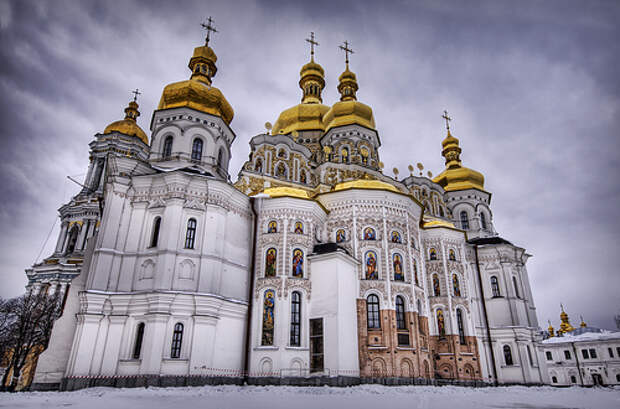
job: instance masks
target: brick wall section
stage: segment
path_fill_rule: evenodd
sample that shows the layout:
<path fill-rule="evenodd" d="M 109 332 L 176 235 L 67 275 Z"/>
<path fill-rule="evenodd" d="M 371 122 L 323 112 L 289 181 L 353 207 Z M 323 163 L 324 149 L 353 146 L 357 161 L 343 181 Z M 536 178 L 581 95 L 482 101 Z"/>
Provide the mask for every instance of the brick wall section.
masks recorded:
<path fill-rule="evenodd" d="M 436 378 L 443 379 L 466 380 L 479 380 L 482 378 L 480 368 L 477 339 L 470 336 L 465 337 L 466 344 L 460 345 L 458 335 L 448 335 L 440 340 L 438 336 L 430 336 L 430 347 L 433 358 L 433 368 Z"/>

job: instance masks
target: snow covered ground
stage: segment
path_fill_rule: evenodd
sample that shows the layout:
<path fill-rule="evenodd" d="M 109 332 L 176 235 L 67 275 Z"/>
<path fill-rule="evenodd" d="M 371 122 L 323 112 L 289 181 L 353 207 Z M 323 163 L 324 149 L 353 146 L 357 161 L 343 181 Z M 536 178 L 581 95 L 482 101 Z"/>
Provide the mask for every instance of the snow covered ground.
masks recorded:
<path fill-rule="evenodd" d="M 111 409 L 181 409 L 200 408 L 235 409 L 239 408 L 264 409 L 296 409 L 306 408 L 321 409 L 334 408 L 343 409 L 352 408 L 395 409 L 399 408 L 416 409 L 450 408 L 459 409 L 497 408 L 502 409 L 574 409 L 578 408 L 597 409 L 620 409 L 620 388 L 611 389 L 605 388 L 586 389 L 582 388 L 518 387 L 484 388 L 410 386 L 390 387 L 375 385 L 365 385 L 349 388 L 268 386 L 270 387 L 207 386 L 203 387 L 131 389 L 94 388 L 71 392 L 32 392 L 12 394 L 0 393 L 0 408 L 42 408 L 49 409 L 60 408 Z"/>

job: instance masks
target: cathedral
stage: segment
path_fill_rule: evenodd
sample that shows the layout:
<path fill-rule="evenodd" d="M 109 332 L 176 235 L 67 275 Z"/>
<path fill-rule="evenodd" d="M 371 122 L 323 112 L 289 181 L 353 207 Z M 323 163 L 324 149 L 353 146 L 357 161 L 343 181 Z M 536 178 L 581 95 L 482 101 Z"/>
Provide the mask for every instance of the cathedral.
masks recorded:
<path fill-rule="evenodd" d="M 529 253 L 500 236 L 494 228 L 490 192 L 484 189 L 484 175 L 462 165 L 460 141 L 451 134 L 448 113 L 444 111 L 447 131 L 441 145 L 446 168 L 433 178 L 420 172 L 401 179 L 384 174 L 380 154 L 380 128 L 369 105 L 360 101 L 357 75 L 350 69 L 348 42 L 341 46 L 347 58 L 337 83 L 340 101 L 324 105 L 325 70 L 315 59 L 314 33 L 308 40 L 311 58 L 300 69 L 301 101 L 280 113 L 266 132 L 250 138 L 248 159 L 234 181 L 229 174 L 234 112 L 224 93 L 213 85 L 218 57 L 208 43 L 213 27 L 209 19 L 205 44 L 195 48 L 189 60 L 189 78 L 165 86 L 147 134 L 138 124 L 139 107 L 135 97 L 125 109 L 125 117 L 108 125 L 90 141 L 90 164 L 81 191 L 59 209 L 61 228 L 54 253 L 26 271 L 29 291 L 59 292 L 64 298 L 63 315 L 56 321 L 47 350 L 40 355 L 33 380 L 33 389 L 74 389 L 88 386 L 187 385 L 214 382 L 328 384 L 343 385 L 364 382 L 492 384 L 541 384 L 546 371 L 539 343 L 541 336 L 526 267 Z"/>

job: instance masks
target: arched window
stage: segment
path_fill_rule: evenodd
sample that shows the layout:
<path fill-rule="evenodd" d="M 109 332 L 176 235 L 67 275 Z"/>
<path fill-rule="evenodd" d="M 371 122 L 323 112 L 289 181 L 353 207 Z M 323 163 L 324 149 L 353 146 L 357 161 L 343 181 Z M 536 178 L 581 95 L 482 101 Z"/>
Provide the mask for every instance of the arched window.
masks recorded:
<path fill-rule="evenodd" d="M 481 212 L 480 215 L 481 228 L 484 230 L 488 229 L 487 228 L 486 217 L 484 212 Z"/>
<path fill-rule="evenodd" d="M 452 261 L 456 261 L 455 251 L 452 249 L 450 249 L 449 252 L 449 260 Z"/>
<path fill-rule="evenodd" d="M 397 296 L 395 302 L 396 313 L 397 329 L 401 330 L 405 330 L 407 329 L 405 317 L 405 306 L 403 298 L 401 296 Z"/>
<path fill-rule="evenodd" d="M 368 329 L 378 329 L 381 327 L 380 322 L 380 318 L 379 299 L 376 295 L 372 294 L 367 297 L 367 321 Z"/>
<path fill-rule="evenodd" d="M 570 376 L 571 382 L 572 383 L 576 383 L 577 381 L 576 382 L 576 377 L 573 375 Z M 616 380 L 619 381 L 620 381 L 620 374 L 616 375 Z"/>
<path fill-rule="evenodd" d="M 199 138 L 195 138 L 192 145 L 192 150 L 191 159 L 195 161 L 199 161 L 202 159 L 203 141 Z"/>
<path fill-rule="evenodd" d="M 294 291 L 291 296 L 291 311 L 290 334 L 290 346 L 300 346 L 300 340 L 301 318 L 301 297 L 300 292 Z"/>
<path fill-rule="evenodd" d="M 521 298 L 520 295 L 520 294 L 517 281 L 517 277 L 515 276 L 513 276 L 512 279 L 513 279 L 513 283 L 515 294 L 515 295 L 517 298 Z"/>
<path fill-rule="evenodd" d="M 274 341 L 274 334 L 275 312 L 275 294 L 274 290 L 266 290 L 264 296 L 263 312 L 263 316 L 262 323 L 263 323 L 261 344 L 265 346 L 273 345 Z"/>
<path fill-rule="evenodd" d="M 432 278 L 433 290 L 433 295 L 435 296 L 439 296 L 441 295 L 440 284 L 439 278 L 437 274 L 433 274 Z"/>
<path fill-rule="evenodd" d="M 77 225 L 73 225 L 75 226 L 70 230 L 69 235 L 68 242 L 67 240 L 66 254 L 70 254 L 74 252 L 75 250 L 79 234 L 79 228 Z"/>
<path fill-rule="evenodd" d="M 263 171 L 262 160 L 261 158 L 257 158 L 255 162 L 255 166 L 254 167 L 256 172 L 258 173 L 262 173 Z"/>
<path fill-rule="evenodd" d="M 453 293 L 455 297 L 461 297 L 460 282 L 457 274 L 453 274 L 452 278 L 453 284 Z"/>
<path fill-rule="evenodd" d="M 276 275 L 277 252 L 276 248 L 271 248 L 266 251 L 265 264 L 265 277 L 275 277 Z"/>
<path fill-rule="evenodd" d="M 171 358 L 180 358 L 183 334 L 183 329 L 184 327 L 182 323 L 175 324 L 173 335 L 171 347 Z"/>
<path fill-rule="evenodd" d="M 457 325 L 459 337 L 459 343 L 463 345 L 466 344 L 463 319 L 462 314 L 461 308 L 456 310 Z"/>
<path fill-rule="evenodd" d="M 444 211 L 442 206 L 438 206 L 439 210 L 439 213 L 440 217 L 444 217 L 445 216 Z"/>
<path fill-rule="evenodd" d="M 153 225 L 150 247 L 155 247 L 158 245 L 158 241 L 161 224 L 161 217 L 157 216 L 154 220 Z"/>
<path fill-rule="evenodd" d="M 376 240 L 376 233 L 374 229 L 370 227 L 368 227 L 364 229 L 364 233 L 363 236 L 364 240 Z"/>
<path fill-rule="evenodd" d="M 170 159 L 172 153 L 173 137 L 171 136 L 167 136 L 164 143 L 163 151 L 162 155 L 164 159 Z"/>
<path fill-rule="evenodd" d="M 437 253 L 435 249 L 433 248 L 431 248 L 429 252 L 429 256 L 430 260 L 437 260 Z"/>
<path fill-rule="evenodd" d="M 378 280 L 377 257 L 376 253 L 373 251 L 367 251 L 365 259 L 366 268 L 366 272 L 365 276 L 366 280 Z"/>
<path fill-rule="evenodd" d="M 188 221 L 187 226 L 185 244 L 185 248 L 188 249 L 193 249 L 194 247 L 196 232 L 196 228 L 197 224 L 196 219 L 192 218 L 191 217 Z"/>
<path fill-rule="evenodd" d="M 414 277 L 414 281 L 416 285 L 419 285 L 418 273 L 417 268 L 417 263 L 415 259 L 413 259 L 413 263 Z"/>
<path fill-rule="evenodd" d="M 491 276 L 490 279 L 491 286 L 492 292 L 492 296 L 495 297 L 499 297 L 501 296 L 500 291 L 498 280 L 496 276 Z"/>
<path fill-rule="evenodd" d="M 461 211 L 460 214 L 461 226 L 463 230 L 468 230 L 469 228 L 469 222 L 468 215 L 466 211 Z"/>
<path fill-rule="evenodd" d="M 218 167 L 222 167 L 223 165 L 223 154 L 224 156 L 223 148 L 220 147 L 219 151 L 218 149 L 217 163 Z"/>
<path fill-rule="evenodd" d="M 292 266 L 292 276 L 296 278 L 303 278 L 304 272 L 303 268 L 304 260 L 304 255 L 302 249 L 296 249 L 293 251 Z"/>
<path fill-rule="evenodd" d="M 394 254 L 393 255 L 393 263 L 394 277 L 394 281 L 404 281 L 403 262 L 402 256 L 400 254 L 396 253 Z"/>
<path fill-rule="evenodd" d="M 558 381 L 557 382 L 557 378 L 556 376 L 552 376 L 552 383 L 557 383 Z"/>
<path fill-rule="evenodd" d="M 445 324 L 443 311 L 441 309 L 437 309 L 436 314 L 438 333 L 440 339 L 446 338 L 445 337 L 446 333 L 445 328 Z"/>
<path fill-rule="evenodd" d="M 139 323 L 136 330 L 136 334 L 134 347 L 133 354 L 133 359 L 139 359 L 141 354 L 141 350 L 144 334 L 145 324 L 143 323 Z"/>
<path fill-rule="evenodd" d="M 508 345 L 504 345 L 503 350 L 505 361 L 505 365 L 508 366 L 512 366 L 513 364 L 512 352 L 510 346 Z"/>

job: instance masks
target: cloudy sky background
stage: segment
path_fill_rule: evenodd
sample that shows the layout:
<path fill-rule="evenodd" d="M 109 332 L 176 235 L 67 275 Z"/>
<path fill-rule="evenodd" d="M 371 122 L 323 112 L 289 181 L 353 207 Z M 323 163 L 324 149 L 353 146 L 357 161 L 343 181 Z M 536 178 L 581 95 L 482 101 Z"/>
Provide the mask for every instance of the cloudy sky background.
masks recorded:
<path fill-rule="evenodd" d="M 146 131 L 165 84 L 188 78 L 187 64 L 194 47 L 203 43 L 204 33 L 198 24 L 211 14 L 219 31 L 211 43 L 218 56 L 218 72 L 213 84 L 222 90 L 235 110 L 232 126 L 236 134 L 230 173 L 235 176 L 249 152 L 248 140 L 284 109 L 299 102 L 298 74 L 309 55 L 304 39 L 314 30 L 320 43 L 316 57 L 326 71 L 325 104 L 337 102 L 337 78 L 344 68 L 344 57 L 337 47 L 346 38 L 355 51 L 350 64 L 360 83 L 358 98 L 372 107 L 383 144 L 380 153 L 387 170 L 397 166 L 405 177 L 407 165 L 421 162 L 436 175 L 444 168 L 439 145 L 445 134 L 441 111 L 450 111 L 453 133 L 461 140 L 463 162 L 486 176 L 485 188 L 493 193 L 494 224 L 502 236 L 532 253 L 528 268 L 541 327 L 551 318 L 557 327 L 560 301 L 577 325 L 581 314 L 589 324 L 614 329 L 613 315 L 620 313 L 620 274 L 618 270 L 620 182 L 619 123 L 620 3 L 611 1 L 452 1 L 382 2 L 288 1 L 277 2 L 153 1 L 0 1 L 0 258 L 0 297 L 20 295 L 26 282 L 23 270 L 35 261 L 57 216 L 57 208 L 79 189 L 65 176 L 84 177 L 88 164 L 88 142 L 110 122 L 121 118 L 132 88 L 141 89 L 139 123 Z M 40 258 L 50 255 L 57 237 L 57 224 Z"/>

